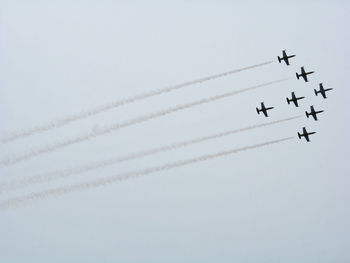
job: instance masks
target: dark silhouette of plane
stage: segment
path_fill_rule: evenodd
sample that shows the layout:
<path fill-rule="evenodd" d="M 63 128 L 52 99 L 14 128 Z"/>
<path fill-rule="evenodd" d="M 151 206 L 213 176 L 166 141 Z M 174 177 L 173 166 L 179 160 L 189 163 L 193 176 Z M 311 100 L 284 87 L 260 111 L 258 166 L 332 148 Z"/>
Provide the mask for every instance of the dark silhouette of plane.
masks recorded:
<path fill-rule="evenodd" d="M 268 117 L 267 111 L 274 108 L 275 107 L 267 107 L 267 109 L 262 101 L 261 103 L 261 109 L 256 108 L 258 114 L 260 114 L 260 112 L 263 112 L 266 118 L 267 117 Z"/>
<path fill-rule="evenodd" d="M 289 105 L 291 101 L 292 102 L 294 103 L 296 107 L 299 107 L 298 102 L 298 100 L 305 98 L 306 97 L 296 97 L 294 92 L 291 93 L 292 98 L 290 100 L 287 96 L 286 100 L 287 98 L 287 102 Z"/>
<path fill-rule="evenodd" d="M 278 56 L 278 60 L 280 64 L 282 61 L 283 59 L 288 67 L 290 65 L 289 63 L 289 59 L 293 57 L 295 57 L 295 55 L 293 55 L 287 56 L 286 52 L 284 49 L 282 52 L 283 57 L 282 55 L 282 58 Z"/>
<path fill-rule="evenodd" d="M 317 111 L 316 112 L 313 106 L 311 106 L 310 108 L 310 112 L 309 114 L 306 110 L 305 112 L 308 119 L 310 115 L 317 121 L 318 120 L 317 115 L 318 114 L 322 112 L 323 112 L 323 110 Z"/>
<path fill-rule="evenodd" d="M 300 74 L 296 73 L 297 79 L 300 79 L 298 78 L 303 77 L 304 81 L 307 82 L 308 82 L 307 74 L 308 75 L 314 73 L 314 71 L 308 72 L 305 71 L 303 66 L 302 68 L 301 66 L 301 72 Z"/>
<path fill-rule="evenodd" d="M 323 84 L 324 83 L 320 83 L 319 85 L 320 89 L 318 92 L 315 88 L 314 91 L 316 96 L 318 96 L 319 92 L 323 97 L 325 99 L 327 98 L 326 93 L 326 91 L 332 90 L 333 88 L 324 89 Z"/>
<path fill-rule="evenodd" d="M 315 134 L 317 132 L 309 132 L 309 133 L 307 132 L 305 127 L 303 127 L 303 132 L 301 135 L 298 131 L 298 136 L 300 140 L 302 136 L 303 137 L 305 138 L 307 142 L 310 142 L 309 135 Z"/>

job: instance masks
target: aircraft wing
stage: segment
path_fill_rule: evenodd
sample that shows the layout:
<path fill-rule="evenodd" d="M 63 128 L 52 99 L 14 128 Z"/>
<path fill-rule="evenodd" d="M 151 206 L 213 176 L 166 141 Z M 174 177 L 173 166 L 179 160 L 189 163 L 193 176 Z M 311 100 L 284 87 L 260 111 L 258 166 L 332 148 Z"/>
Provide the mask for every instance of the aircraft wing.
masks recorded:
<path fill-rule="evenodd" d="M 298 107 L 298 103 L 294 92 L 291 93 L 292 97 L 292 100 L 296 107 Z"/>
<path fill-rule="evenodd" d="M 268 110 L 264 109 L 261 111 L 264 113 L 265 117 L 268 117 L 267 111 Z"/>
<path fill-rule="evenodd" d="M 305 127 L 303 127 L 303 134 L 301 134 L 305 137 L 306 141 L 310 142 L 308 141 L 310 141 L 309 138 L 309 134 L 307 132 Z"/>

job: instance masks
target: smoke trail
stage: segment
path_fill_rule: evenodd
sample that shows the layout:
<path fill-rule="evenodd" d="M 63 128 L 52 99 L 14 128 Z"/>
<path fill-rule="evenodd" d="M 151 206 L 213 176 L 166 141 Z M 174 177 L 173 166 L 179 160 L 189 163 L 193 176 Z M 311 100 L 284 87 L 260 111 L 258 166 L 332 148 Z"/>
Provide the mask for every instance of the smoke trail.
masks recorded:
<path fill-rule="evenodd" d="M 213 159 L 249 150 L 267 146 L 272 144 L 276 144 L 285 141 L 293 139 L 293 137 L 284 138 L 270 141 L 262 143 L 248 146 L 210 154 L 203 155 L 195 158 L 178 161 L 159 166 L 155 166 L 150 168 L 145 169 L 114 176 L 111 176 L 84 183 L 61 187 L 41 192 L 34 193 L 15 198 L 8 199 L 0 203 L 0 209 L 4 209 L 14 207 L 25 204 L 28 202 L 35 201 L 44 200 L 56 196 L 64 195 L 65 194 L 89 189 L 91 188 L 100 187 L 111 184 L 126 180 L 143 176 L 162 171 L 168 170 Z"/>
<path fill-rule="evenodd" d="M 36 149 L 23 154 L 16 157 L 11 157 L 1 161 L 0 166 L 5 166 L 21 162 L 22 161 L 31 159 L 37 156 L 55 151 L 62 148 L 106 134 L 127 127 L 131 126 L 153 119 L 157 118 L 179 111 L 197 106 L 203 104 L 212 102 L 235 95 L 241 93 L 253 90 L 262 87 L 282 82 L 288 80 L 288 78 L 273 81 L 243 89 L 229 92 L 214 96 L 205 98 L 189 103 L 176 106 L 163 110 L 129 120 L 122 123 L 117 123 L 98 130 L 93 131 L 87 134 L 76 137 L 71 138 L 61 142 Z"/>
<path fill-rule="evenodd" d="M 268 126 L 274 125 L 280 123 L 290 121 L 302 117 L 301 115 L 287 118 L 269 122 L 255 125 L 253 125 L 238 129 L 230 130 L 223 132 L 214 134 L 180 142 L 152 149 L 134 153 L 120 157 L 115 158 L 107 160 L 97 162 L 78 167 L 67 169 L 60 171 L 47 174 L 38 175 L 25 178 L 19 180 L 11 181 L 6 183 L 0 184 L 0 193 L 7 191 L 15 190 L 21 187 L 24 187 L 32 184 L 49 182 L 58 179 L 74 175 L 77 175 L 86 172 L 106 167 L 119 163 L 140 158 L 141 158 L 159 153 L 173 150 L 199 143 L 210 140 L 243 132 Z"/>
<path fill-rule="evenodd" d="M 201 83 L 223 77 L 243 71 L 252 69 L 266 65 L 270 64 L 274 61 L 269 61 L 253 65 L 214 75 L 190 81 L 180 84 L 161 89 L 156 89 L 146 93 L 142 93 L 135 96 L 120 100 L 116 101 L 72 115 L 63 118 L 58 120 L 52 120 L 49 122 L 36 127 L 34 127 L 16 132 L 12 132 L 1 139 L 1 143 L 6 143 L 11 141 L 29 136 L 42 132 L 61 127 L 66 125 L 72 122 L 85 119 L 90 117 L 110 110 L 124 105 L 138 101 L 151 97 L 158 95 L 167 93 L 186 87 Z"/>

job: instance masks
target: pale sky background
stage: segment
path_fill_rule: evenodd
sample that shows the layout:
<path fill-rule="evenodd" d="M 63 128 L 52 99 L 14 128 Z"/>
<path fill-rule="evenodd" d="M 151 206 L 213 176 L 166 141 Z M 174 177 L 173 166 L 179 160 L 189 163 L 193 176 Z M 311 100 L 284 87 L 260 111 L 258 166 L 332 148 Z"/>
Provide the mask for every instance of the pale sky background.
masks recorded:
<path fill-rule="evenodd" d="M 96 128 L 126 120 L 172 106 L 290 76 L 288 81 L 176 113 L 121 130 L 10 166 L 0 168 L 0 183 L 80 165 L 214 133 L 302 114 L 312 105 L 325 111 L 317 122 L 305 117 L 285 123 L 263 128 L 120 164 L 45 184 L 32 186 L 8 193 L 0 193 L 0 202 L 12 197 L 103 177 L 248 145 L 291 136 L 296 139 L 278 144 L 107 186 L 69 194 L 29 204 L 20 208 L 0 210 L 0 262 L 211 262 L 350 262 L 350 202 L 349 133 L 350 91 L 348 79 L 350 64 L 349 1 L 177 1 L 171 4 L 159 1 L 138 1 L 28 1 L 0 0 L 0 135 L 30 127 L 143 92 L 275 59 L 273 64 L 190 87 L 115 109 L 55 130 L 0 145 L 1 159 L 84 133 Z M 256 114 L 255 108 L 262 101 L 275 108 L 268 119 Z M 294 78 L 301 66 L 315 71 L 307 84 Z M 321 82 L 335 90 L 328 92 L 329 99 L 314 96 L 313 89 Z M 296 56 L 289 67 L 276 61 L 283 48 Z M 309 144 L 296 138 L 303 126 L 316 133 Z M 285 99 L 292 92 L 305 97 L 298 108 L 287 104 Z"/>

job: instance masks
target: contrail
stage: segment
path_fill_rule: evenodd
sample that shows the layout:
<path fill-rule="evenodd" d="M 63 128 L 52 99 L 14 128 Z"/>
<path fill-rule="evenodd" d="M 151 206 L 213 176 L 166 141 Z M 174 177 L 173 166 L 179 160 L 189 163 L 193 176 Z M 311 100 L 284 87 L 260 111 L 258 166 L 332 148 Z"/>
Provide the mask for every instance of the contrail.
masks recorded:
<path fill-rule="evenodd" d="M 117 123 L 91 132 L 86 134 L 75 137 L 50 145 L 35 149 L 21 155 L 14 157 L 10 157 L 0 162 L 0 166 L 5 166 L 21 162 L 21 161 L 28 160 L 43 154 L 49 153 L 68 146 L 81 142 L 112 132 L 116 131 L 123 128 L 131 126 L 150 120 L 164 116 L 173 113 L 190 108 L 203 104 L 212 102 L 235 95 L 241 93 L 257 89 L 258 88 L 282 82 L 287 80 L 290 78 L 281 79 L 257 85 L 247 88 L 229 92 L 214 96 L 205 98 L 189 103 L 176 106 L 163 110 L 146 115 L 135 118 L 121 123 Z"/>
<path fill-rule="evenodd" d="M 295 116 L 278 120 L 260 124 L 248 126 L 238 129 L 230 130 L 214 134 L 188 140 L 171 144 L 156 148 L 139 152 L 129 154 L 124 156 L 96 162 L 82 166 L 78 167 L 71 168 L 60 171 L 47 174 L 37 175 L 29 177 L 0 184 L 0 193 L 18 189 L 19 188 L 28 186 L 33 184 L 49 182 L 58 179 L 80 174 L 86 172 L 110 166 L 119 163 L 127 161 L 141 158 L 159 153 L 173 150 L 189 146 L 195 144 L 219 138 L 251 130 L 273 125 L 293 120 L 303 116 Z"/>
<path fill-rule="evenodd" d="M 190 81 L 176 85 L 160 89 L 156 89 L 148 92 L 139 94 L 131 97 L 116 101 L 106 104 L 78 113 L 68 116 L 58 120 L 52 120 L 42 125 L 19 131 L 15 132 L 11 132 L 7 135 L 4 136 L 1 140 L 2 143 L 6 143 L 18 139 L 26 137 L 42 132 L 50 130 L 64 126 L 75 121 L 82 120 L 90 117 L 110 110 L 121 106 L 139 101 L 144 99 L 163 94 L 167 93 L 190 86 L 219 78 L 225 77 L 236 73 L 256 68 L 273 63 L 273 61 L 269 61 L 249 66 L 241 68 L 226 72 L 213 75 Z"/>
<path fill-rule="evenodd" d="M 272 144 L 276 144 L 282 142 L 293 139 L 293 137 L 284 138 L 270 141 L 262 143 L 248 146 L 215 153 L 211 154 L 202 155 L 198 157 L 165 164 L 165 165 L 151 167 L 146 169 L 131 172 L 113 176 L 106 177 L 92 181 L 84 183 L 71 185 L 48 190 L 34 193 L 22 196 L 15 198 L 8 199 L 0 203 L 0 209 L 4 209 L 18 206 L 23 205 L 29 202 L 44 200 L 52 197 L 59 196 L 70 193 L 108 185 L 122 181 L 131 179 L 151 174 L 176 168 L 188 165 L 206 161 L 233 154 L 249 150 L 267 146 Z"/>

